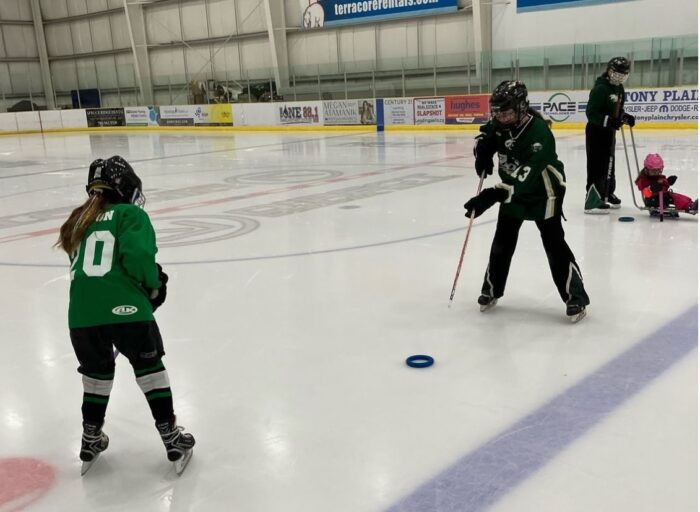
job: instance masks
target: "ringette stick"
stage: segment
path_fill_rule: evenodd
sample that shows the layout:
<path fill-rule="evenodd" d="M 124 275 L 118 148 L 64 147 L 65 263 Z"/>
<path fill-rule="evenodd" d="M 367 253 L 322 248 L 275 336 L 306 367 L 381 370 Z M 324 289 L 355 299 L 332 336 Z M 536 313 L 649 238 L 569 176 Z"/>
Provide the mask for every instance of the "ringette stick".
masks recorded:
<path fill-rule="evenodd" d="M 470 218 L 466 235 L 462 248 L 457 269 L 452 288 L 448 305 L 448 308 L 450 308 L 455 294 L 457 284 L 460 274 L 467 245 L 472 227 L 474 219 L 475 211 L 472 211 Z M 481 191 L 482 187 L 486 174 L 485 170 L 481 175 L 476 194 L 477 196 Z"/>

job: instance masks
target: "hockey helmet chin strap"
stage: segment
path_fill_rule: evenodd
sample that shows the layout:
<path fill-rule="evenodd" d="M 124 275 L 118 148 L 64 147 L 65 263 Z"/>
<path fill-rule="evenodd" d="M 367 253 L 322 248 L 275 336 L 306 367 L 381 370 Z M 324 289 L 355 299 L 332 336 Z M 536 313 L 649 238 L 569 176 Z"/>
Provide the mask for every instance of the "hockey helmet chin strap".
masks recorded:
<path fill-rule="evenodd" d="M 136 189 L 135 189 L 132 195 L 130 202 L 135 205 L 143 209 L 146 203 L 146 197 L 140 190 Z"/>

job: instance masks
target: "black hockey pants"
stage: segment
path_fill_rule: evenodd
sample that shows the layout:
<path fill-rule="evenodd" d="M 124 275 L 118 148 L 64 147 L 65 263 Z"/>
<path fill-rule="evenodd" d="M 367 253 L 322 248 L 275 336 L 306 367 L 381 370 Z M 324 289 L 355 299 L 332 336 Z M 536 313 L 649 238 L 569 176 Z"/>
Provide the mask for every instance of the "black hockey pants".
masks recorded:
<path fill-rule="evenodd" d="M 574 256 L 565 240 L 560 215 L 544 220 L 534 221 L 539 229 L 553 279 L 563 301 L 568 305 L 576 305 L 585 306 L 589 304 L 589 299 L 584 288 L 581 273 Z M 511 262 L 517 243 L 520 228 L 524 220 L 504 214 L 502 209 L 499 213 L 496 230 L 491 249 L 488 266 L 485 275 L 481 294 L 497 298 L 503 296 Z"/>
<path fill-rule="evenodd" d="M 614 192 L 616 187 L 615 170 L 615 156 L 614 152 L 615 136 L 615 131 L 604 127 L 588 123 L 585 130 L 586 138 L 587 174 L 587 178 L 586 191 L 588 191 L 591 185 L 595 186 L 601 198 L 607 197 Z M 612 171 L 609 182 L 607 179 L 608 169 L 612 157 Z"/>

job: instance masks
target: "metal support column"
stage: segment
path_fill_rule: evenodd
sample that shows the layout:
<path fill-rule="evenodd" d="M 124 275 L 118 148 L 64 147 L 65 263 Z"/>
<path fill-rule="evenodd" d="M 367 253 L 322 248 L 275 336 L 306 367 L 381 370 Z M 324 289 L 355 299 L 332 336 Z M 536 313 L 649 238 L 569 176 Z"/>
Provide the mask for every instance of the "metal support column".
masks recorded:
<path fill-rule="evenodd" d="M 135 75 L 137 84 L 139 88 L 144 105 L 153 105 L 154 103 L 152 80 L 147 48 L 147 42 L 143 8 L 143 4 L 133 3 L 127 3 L 127 0 L 123 0 L 125 15 L 133 54 Z"/>
<path fill-rule="evenodd" d="M 265 15 L 271 54 L 274 76 L 277 87 L 278 94 L 282 94 L 289 88 L 289 67 L 286 34 L 286 28 L 285 9 L 283 0 L 263 0 L 265 11 Z"/>
<path fill-rule="evenodd" d="M 54 91 L 51 76 L 45 37 L 44 29 L 39 0 L 31 0 L 31 8 L 34 26 L 34 30 L 36 39 L 40 62 L 40 67 L 45 99 L 47 108 L 52 110 L 56 108 Z"/>

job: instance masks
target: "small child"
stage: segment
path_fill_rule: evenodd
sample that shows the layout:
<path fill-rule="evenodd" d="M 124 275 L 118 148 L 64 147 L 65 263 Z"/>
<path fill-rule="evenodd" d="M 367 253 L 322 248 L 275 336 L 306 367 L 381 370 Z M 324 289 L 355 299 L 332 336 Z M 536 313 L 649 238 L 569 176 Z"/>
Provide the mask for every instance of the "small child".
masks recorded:
<path fill-rule="evenodd" d="M 663 207 L 666 208 L 672 205 L 676 210 L 692 214 L 696 214 L 698 209 L 698 200 L 693 201 L 690 197 L 677 193 L 670 189 L 676 182 L 678 176 L 672 175 L 667 178 L 662 174 L 664 169 L 664 162 L 662 158 L 659 154 L 649 154 L 645 157 L 644 166 L 635 182 L 639 190 L 642 191 L 645 206 L 652 208 L 659 208 L 659 193 L 663 193 Z"/>

